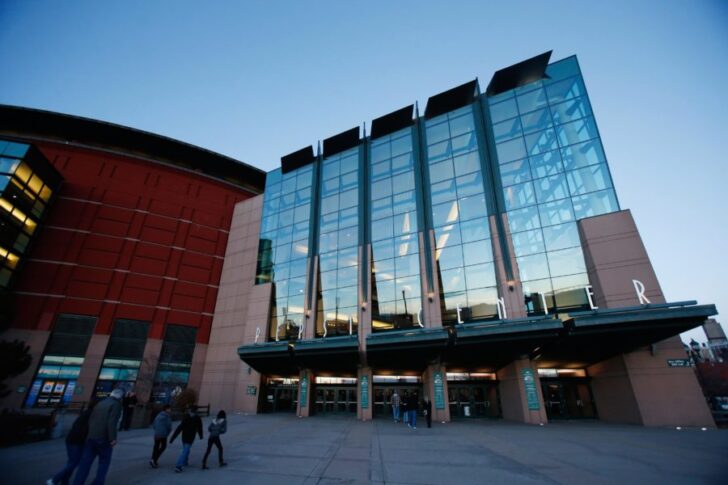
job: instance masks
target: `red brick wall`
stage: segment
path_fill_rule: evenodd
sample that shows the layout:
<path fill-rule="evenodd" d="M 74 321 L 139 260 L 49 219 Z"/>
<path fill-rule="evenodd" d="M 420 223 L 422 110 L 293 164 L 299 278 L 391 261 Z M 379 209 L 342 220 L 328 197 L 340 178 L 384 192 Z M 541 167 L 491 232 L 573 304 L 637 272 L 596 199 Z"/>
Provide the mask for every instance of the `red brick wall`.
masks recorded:
<path fill-rule="evenodd" d="M 16 314 L 12 327 L 50 331 L 58 312 L 98 316 L 96 333 L 109 333 L 116 318 L 138 319 L 152 322 L 149 338 L 163 339 L 165 323 L 198 326 L 197 341 L 203 344 L 208 342 L 213 313 L 234 205 L 252 194 L 194 173 L 129 157 L 49 143 L 37 145 L 64 178 L 64 183 L 39 235 L 15 288 Z"/>

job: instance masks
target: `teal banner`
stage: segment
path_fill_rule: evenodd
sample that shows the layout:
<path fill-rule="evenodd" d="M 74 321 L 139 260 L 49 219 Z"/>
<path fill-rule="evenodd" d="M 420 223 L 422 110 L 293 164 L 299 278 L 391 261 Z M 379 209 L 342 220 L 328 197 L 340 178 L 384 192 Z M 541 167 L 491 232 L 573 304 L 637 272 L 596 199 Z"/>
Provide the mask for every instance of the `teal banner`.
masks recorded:
<path fill-rule="evenodd" d="M 300 394 L 300 407 L 304 409 L 307 405 L 308 382 L 308 377 L 304 377 L 301 379 L 300 386 L 301 389 Z"/>
<path fill-rule="evenodd" d="M 364 409 L 369 407 L 369 376 L 361 376 L 360 381 L 360 396 L 361 408 Z"/>
<path fill-rule="evenodd" d="M 521 371 L 523 381 L 524 381 L 525 390 L 528 408 L 530 410 L 539 410 L 540 408 L 539 400 L 538 395 L 538 391 L 536 385 L 534 374 L 532 369 L 526 368 Z"/>
<path fill-rule="evenodd" d="M 444 388 L 443 377 L 442 372 L 437 371 L 433 373 L 434 393 L 434 401 L 436 409 L 445 409 Z"/>

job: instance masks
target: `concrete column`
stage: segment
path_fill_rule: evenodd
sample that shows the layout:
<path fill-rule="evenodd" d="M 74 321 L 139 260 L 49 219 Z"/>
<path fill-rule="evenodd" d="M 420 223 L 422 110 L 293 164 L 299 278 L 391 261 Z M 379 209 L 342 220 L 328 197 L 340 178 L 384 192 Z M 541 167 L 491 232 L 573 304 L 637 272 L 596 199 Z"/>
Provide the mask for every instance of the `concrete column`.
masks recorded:
<path fill-rule="evenodd" d="M 489 219 L 491 235 L 491 240 L 495 266 L 499 297 L 504 299 L 506 310 L 506 318 L 511 319 L 522 318 L 527 316 L 524 300 L 523 289 L 520 279 L 517 262 L 515 258 L 515 252 L 509 229 L 508 218 L 504 212 L 502 219 L 505 234 L 499 233 L 496 219 L 497 215 L 490 216 Z M 501 239 L 509 249 L 510 255 L 509 260 L 512 273 L 510 279 L 506 272 L 506 261 L 507 255 L 502 253 Z"/>
<path fill-rule="evenodd" d="M 311 297 L 310 306 L 307 300 L 304 315 L 304 326 L 303 339 L 311 339 L 315 338 L 318 305 L 317 294 L 318 290 L 317 286 L 318 278 L 316 277 L 318 270 L 319 259 L 317 255 L 314 255 L 311 264 L 308 266 L 311 270 L 314 276 L 313 280 L 309 279 L 311 275 L 307 274 L 307 281 L 313 281 L 312 287 L 310 290 Z"/>
<path fill-rule="evenodd" d="M 163 344 L 163 340 L 159 339 L 147 339 L 144 350 L 141 364 L 134 388 L 134 390 L 140 403 L 145 403 L 149 402 L 153 388 L 154 380 L 161 355 L 161 351 Z M 194 389 L 198 391 L 199 387 Z"/>
<path fill-rule="evenodd" d="M 4 398 L 0 398 L 0 408 L 19 408 L 23 406 L 25 398 L 32 385 L 32 381 L 33 377 L 37 371 L 45 348 L 50 335 L 50 331 L 28 330 L 11 328 L 0 334 L 1 338 L 10 342 L 17 340 L 21 341 L 30 347 L 29 352 L 32 359 L 31 363 L 28 368 L 24 372 L 13 378 L 9 379 L 5 382 L 10 392 L 10 394 Z M 16 392 L 19 386 L 25 386 L 25 392 Z"/>
<path fill-rule="evenodd" d="M 199 400 L 199 394 L 202 383 L 203 373 L 206 357 L 208 346 L 207 344 L 196 343 L 192 358 L 192 362 L 190 371 L 190 375 L 188 383 L 188 387 L 193 389 L 198 392 L 199 405 L 206 405 L 211 403 Z"/>
<path fill-rule="evenodd" d="M 312 413 L 311 408 L 314 402 L 314 387 L 315 377 L 312 371 L 308 369 L 300 371 L 299 377 L 298 394 L 297 415 L 300 417 L 309 417 Z"/>
<path fill-rule="evenodd" d="M 499 383 L 502 410 L 504 419 L 529 424 L 540 424 L 548 422 L 543 402 L 541 387 L 536 364 L 526 358 L 514 361 L 497 372 Z M 533 380 L 533 386 L 529 386 L 535 393 L 538 403 L 538 409 L 529 409 L 527 394 L 527 385 L 524 372 L 530 370 Z"/>
<path fill-rule="evenodd" d="M 78 393 L 73 401 L 89 401 L 94 394 L 96 382 L 99 374 L 110 336 L 106 334 L 93 334 L 90 340 L 85 357 L 76 386 Z"/>
<path fill-rule="evenodd" d="M 431 364 L 425 370 L 422 377 L 423 387 L 423 393 L 422 400 L 424 403 L 424 396 L 428 396 L 432 404 L 432 422 L 451 422 L 449 406 L 448 389 L 446 373 L 446 368 L 439 364 Z M 441 380 L 442 392 L 442 402 L 444 407 L 437 409 L 437 401 L 435 391 L 435 380 Z"/>
<path fill-rule="evenodd" d="M 357 373 L 357 416 L 359 420 L 366 421 L 371 420 L 373 415 L 373 373 L 371 367 L 359 367 Z M 366 407 L 363 407 L 362 397 L 363 387 L 367 400 Z"/>
<path fill-rule="evenodd" d="M 442 315 L 439 297 L 439 282 L 437 278 L 437 274 L 436 245 L 434 235 L 434 230 L 431 230 L 427 233 L 422 232 L 418 233 L 418 238 L 420 255 L 421 277 L 421 286 L 423 310 L 424 327 L 431 328 L 442 326 Z M 430 275 L 432 280 L 432 287 L 428 286 L 426 258 L 430 258 L 431 266 L 435 274 Z M 431 252 L 426 252 L 425 237 L 429 237 Z"/>

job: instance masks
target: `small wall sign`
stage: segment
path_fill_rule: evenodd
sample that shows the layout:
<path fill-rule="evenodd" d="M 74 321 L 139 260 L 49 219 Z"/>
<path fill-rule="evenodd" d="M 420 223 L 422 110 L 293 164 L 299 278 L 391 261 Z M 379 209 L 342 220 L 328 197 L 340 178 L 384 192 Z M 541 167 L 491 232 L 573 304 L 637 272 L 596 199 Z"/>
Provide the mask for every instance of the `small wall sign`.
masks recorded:
<path fill-rule="evenodd" d="M 690 367 L 690 359 L 667 359 L 668 368 L 669 367 Z"/>
<path fill-rule="evenodd" d="M 257 394 L 257 387 L 252 385 L 248 385 L 250 386 L 247 386 L 247 395 L 253 395 L 253 396 Z"/>

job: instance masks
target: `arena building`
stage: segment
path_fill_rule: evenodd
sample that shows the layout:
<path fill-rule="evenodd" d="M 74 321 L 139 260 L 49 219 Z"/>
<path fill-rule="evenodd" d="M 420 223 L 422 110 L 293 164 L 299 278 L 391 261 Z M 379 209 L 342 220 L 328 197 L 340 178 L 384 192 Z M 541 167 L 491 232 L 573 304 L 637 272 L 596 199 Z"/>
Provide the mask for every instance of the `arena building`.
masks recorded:
<path fill-rule="evenodd" d="M 199 388 L 201 403 L 242 412 L 292 412 L 301 416 L 345 414 L 365 420 L 387 417 L 392 392 L 431 398 L 434 419 L 500 418 L 529 423 L 582 418 L 634 424 L 713 426 L 713 420 L 678 335 L 718 313 L 714 305 L 666 301 L 630 212 L 619 204 L 577 57 L 550 62 L 550 51 L 496 72 L 483 92 L 477 79 L 431 97 L 422 112 L 412 104 L 343 132 L 281 158 L 281 167 L 267 174 L 217 154 L 154 135 L 92 120 L 5 106 L 0 134 L 14 151 L 18 141 L 47 159 L 51 207 L 40 215 L 36 237 L 14 263 L 6 258 L 10 299 L 15 302 L 7 334 L 29 342 L 37 362 L 13 383 L 18 390 L 8 402 L 33 406 L 87 399 L 121 385 L 136 389 L 142 399 L 166 400 L 174 387 Z"/>

